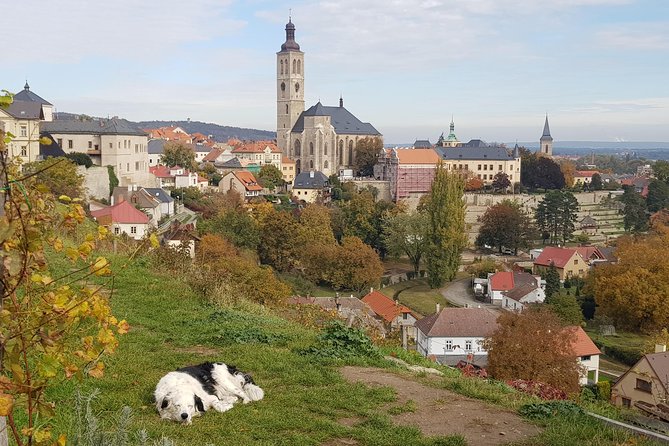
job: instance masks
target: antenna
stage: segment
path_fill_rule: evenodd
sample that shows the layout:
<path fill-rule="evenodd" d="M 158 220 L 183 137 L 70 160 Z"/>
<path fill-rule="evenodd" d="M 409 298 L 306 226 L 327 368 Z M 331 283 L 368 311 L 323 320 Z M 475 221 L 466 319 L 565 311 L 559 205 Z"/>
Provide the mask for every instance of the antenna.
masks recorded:
<path fill-rule="evenodd" d="M 292 8 L 289 8 L 289 22 L 292 21 Z"/>

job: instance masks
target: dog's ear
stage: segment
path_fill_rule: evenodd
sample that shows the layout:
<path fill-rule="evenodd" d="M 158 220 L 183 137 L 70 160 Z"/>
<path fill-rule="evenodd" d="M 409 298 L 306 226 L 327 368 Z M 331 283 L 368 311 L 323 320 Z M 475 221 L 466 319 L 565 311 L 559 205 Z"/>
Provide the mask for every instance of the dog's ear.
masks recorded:
<path fill-rule="evenodd" d="M 196 409 L 200 412 L 205 412 L 205 410 L 204 405 L 202 400 L 199 396 L 195 395 L 194 396 L 194 400 Z"/>
<path fill-rule="evenodd" d="M 169 401 L 165 398 L 164 398 L 161 404 L 161 409 L 165 409 L 169 404 Z"/>

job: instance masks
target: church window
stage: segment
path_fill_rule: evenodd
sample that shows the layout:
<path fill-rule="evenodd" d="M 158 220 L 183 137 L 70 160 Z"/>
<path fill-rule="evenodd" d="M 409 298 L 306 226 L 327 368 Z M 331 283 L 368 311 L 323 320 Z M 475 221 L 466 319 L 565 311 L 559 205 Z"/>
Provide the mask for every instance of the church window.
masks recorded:
<path fill-rule="evenodd" d="M 299 174 L 301 171 L 301 160 L 299 159 L 298 158 L 295 162 L 295 169 L 297 174 Z"/>
<path fill-rule="evenodd" d="M 309 155 L 313 155 L 314 153 L 313 144 L 311 141 L 309 144 Z"/>
<path fill-rule="evenodd" d="M 297 63 L 297 73 L 300 74 L 301 74 L 301 60 L 298 60 Z"/>
<path fill-rule="evenodd" d="M 329 165 L 327 160 L 325 160 L 324 163 L 324 169 L 328 169 Z"/>
<path fill-rule="evenodd" d="M 327 141 L 324 145 L 324 155 L 327 155 L 328 153 L 328 146 Z"/>
<path fill-rule="evenodd" d="M 313 160 L 310 160 L 310 169 L 313 169 L 314 168 L 314 164 Z"/>
<path fill-rule="evenodd" d="M 343 140 L 340 140 L 339 143 L 338 148 L 339 164 L 342 165 L 343 163 L 343 147 L 344 145 Z"/>
<path fill-rule="evenodd" d="M 301 154 L 301 145 L 299 140 L 296 140 L 294 144 L 294 148 L 295 156 L 300 156 Z"/>
<path fill-rule="evenodd" d="M 298 92 L 300 88 L 300 87 L 299 83 L 295 83 L 295 91 Z"/>
<path fill-rule="evenodd" d="M 353 164 L 353 141 L 351 140 L 348 145 L 348 163 L 349 165 Z"/>
<path fill-rule="evenodd" d="M 292 70 L 293 74 L 296 73 L 296 61 L 294 58 L 292 65 Z"/>
<path fill-rule="evenodd" d="M 288 114 L 289 112 L 289 107 L 287 103 L 285 107 L 286 111 L 285 113 Z"/>
<path fill-rule="evenodd" d="M 281 60 L 280 63 L 280 74 L 283 75 L 284 73 L 283 60 Z"/>

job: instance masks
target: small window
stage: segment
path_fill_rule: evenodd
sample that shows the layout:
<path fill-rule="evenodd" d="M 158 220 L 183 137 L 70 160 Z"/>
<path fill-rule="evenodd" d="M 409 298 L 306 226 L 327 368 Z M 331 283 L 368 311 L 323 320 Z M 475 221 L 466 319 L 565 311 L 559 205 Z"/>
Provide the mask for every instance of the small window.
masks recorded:
<path fill-rule="evenodd" d="M 472 349 L 472 341 L 470 340 L 466 340 L 465 343 L 465 350 L 467 351 L 471 351 Z"/>
<path fill-rule="evenodd" d="M 136 234 L 137 232 L 137 227 L 135 226 L 131 226 L 130 230 L 131 234 Z"/>
<path fill-rule="evenodd" d="M 20 128 L 20 136 L 23 137 L 27 137 L 27 127 L 26 125 L 22 125 Z"/>
<path fill-rule="evenodd" d="M 477 171 L 478 169 L 480 171 L 482 167 L 479 163 Z"/>
<path fill-rule="evenodd" d="M 503 166 L 501 165 L 502 164 L 498 165 L 498 170 L 501 171 L 502 171 Z"/>
<path fill-rule="evenodd" d="M 452 351 L 453 349 L 453 347 L 452 340 L 446 340 L 445 343 L 445 351 Z"/>
<path fill-rule="evenodd" d="M 483 165 L 483 170 L 487 170 L 486 171 L 488 170 L 488 165 Z"/>
<path fill-rule="evenodd" d="M 641 379 L 637 378 L 636 380 L 636 384 L 635 389 L 639 390 L 643 392 L 652 393 L 652 383 L 648 381 Z"/>
<path fill-rule="evenodd" d="M 582 356 L 581 359 L 582 361 L 586 361 L 591 359 L 591 355 L 585 355 L 587 356 Z"/>
<path fill-rule="evenodd" d="M 574 259 L 574 265 L 578 265 L 578 259 Z"/>
<path fill-rule="evenodd" d="M 68 147 L 69 149 L 73 149 L 73 140 L 69 139 L 71 140 L 68 140 Z"/>
<path fill-rule="evenodd" d="M 92 149 L 92 141 L 88 141 L 88 149 Z"/>
<path fill-rule="evenodd" d="M 62 138 L 58 138 L 57 141 L 58 146 L 61 148 L 63 147 L 63 142 Z"/>
<path fill-rule="evenodd" d="M 622 406 L 625 408 L 631 408 L 631 399 L 623 397 L 622 400 Z"/>
<path fill-rule="evenodd" d="M 109 144 L 109 148 L 112 149 L 113 149 L 113 144 L 111 141 Z"/>
<path fill-rule="evenodd" d="M 94 150 L 97 150 L 95 151 L 99 150 L 99 145 L 97 144 L 94 145 Z"/>
<path fill-rule="evenodd" d="M 21 146 L 21 156 L 23 157 L 27 157 L 27 146 Z"/>
<path fill-rule="evenodd" d="M 115 227 L 114 229 L 114 233 L 117 235 L 120 234 L 120 229 L 119 227 Z"/>

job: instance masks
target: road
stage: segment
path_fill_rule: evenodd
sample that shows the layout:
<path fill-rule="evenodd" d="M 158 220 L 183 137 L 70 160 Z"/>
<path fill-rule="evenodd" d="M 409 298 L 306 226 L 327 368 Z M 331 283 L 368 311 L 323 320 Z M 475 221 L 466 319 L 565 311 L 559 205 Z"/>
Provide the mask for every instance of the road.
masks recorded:
<path fill-rule="evenodd" d="M 487 308 L 499 314 L 502 310 L 497 306 L 487 303 L 481 302 L 475 299 L 470 285 L 471 281 L 471 278 L 466 278 L 464 279 L 460 279 L 452 282 L 440 290 L 443 297 L 452 304 L 459 307 L 463 307 L 467 305 L 475 307 L 483 307 Z"/>

